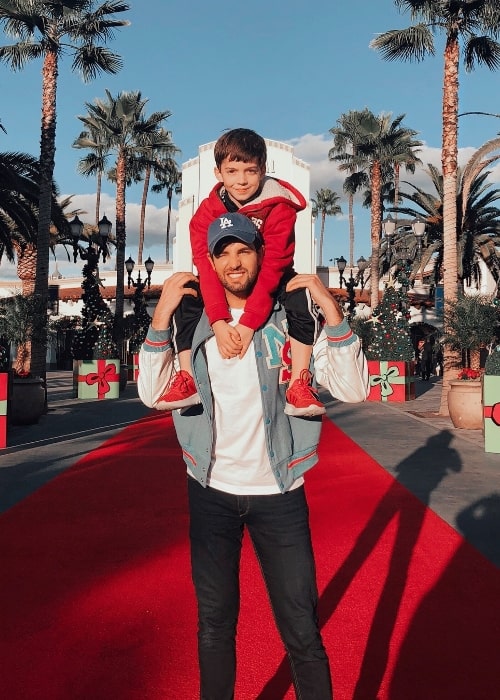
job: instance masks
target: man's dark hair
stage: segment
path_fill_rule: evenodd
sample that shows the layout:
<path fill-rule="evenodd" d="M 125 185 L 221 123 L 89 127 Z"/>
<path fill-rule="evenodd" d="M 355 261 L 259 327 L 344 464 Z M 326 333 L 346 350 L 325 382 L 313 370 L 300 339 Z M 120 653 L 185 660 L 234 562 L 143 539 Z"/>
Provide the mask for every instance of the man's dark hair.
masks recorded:
<path fill-rule="evenodd" d="M 242 243 L 241 239 L 232 236 L 228 236 L 217 242 L 212 253 L 213 257 L 218 257 L 224 250 L 226 246 L 232 243 Z M 262 248 L 263 243 L 260 237 L 257 237 L 254 242 L 253 246 L 257 252 Z"/>
<path fill-rule="evenodd" d="M 255 161 L 259 167 L 265 170 L 267 158 L 267 150 L 265 140 L 258 134 L 252 130 L 244 128 L 238 128 L 225 132 L 217 141 L 214 148 L 214 156 L 217 168 L 220 168 L 223 160 L 249 162 Z"/>

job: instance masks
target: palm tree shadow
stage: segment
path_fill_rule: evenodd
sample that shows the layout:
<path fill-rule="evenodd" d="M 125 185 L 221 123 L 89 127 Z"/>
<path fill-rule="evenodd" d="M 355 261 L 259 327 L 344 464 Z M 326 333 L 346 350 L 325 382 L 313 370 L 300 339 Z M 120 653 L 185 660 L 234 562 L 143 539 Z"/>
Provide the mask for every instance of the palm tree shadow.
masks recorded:
<path fill-rule="evenodd" d="M 321 627 L 328 622 L 357 574 L 394 518 L 398 519 L 397 528 L 387 573 L 372 621 L 354 695 L 352 700 L 375 700 L 386 668 L 391 638 L 403 594 L 414 549 L 420 534 L 431 493 L 450 472 L 459 472 L 462 467 L 459 455 L 450 445 L 453 436 L 447 429 L 428 439 L 427 443 L 403 460 L 396 468 L 397 477 L 377 505 L 372 516 L 359 536 L 352 550 L 321 594 L 318 609 Z M 286 695 L 291 682 L 286 655 L 271 679 L 266 684 L 256 700 L 278 700 Z"/>

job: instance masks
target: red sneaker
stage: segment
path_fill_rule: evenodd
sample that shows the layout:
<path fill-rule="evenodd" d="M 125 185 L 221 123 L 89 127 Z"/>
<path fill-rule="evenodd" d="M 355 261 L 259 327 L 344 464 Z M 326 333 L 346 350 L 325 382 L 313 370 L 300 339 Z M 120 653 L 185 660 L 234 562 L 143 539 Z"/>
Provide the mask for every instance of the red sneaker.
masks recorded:
<path fill-rule="evenodd" d="M 311 384 L 312 374 L 305 368 L 301 373 L 299 379 L 295 380 L 286 393 L 286 403 L 284 413 L 291 416 L 302 417 L 308 417 L 322 415 L 327 411 L 324 406 L 319 400 L 317 392 L 312 388 Z"/>
<path fill-rule="evenodd" d="M 159 398 L 154 407 L 159 410 L 169 410 L 191 406 L 200 403 L 200 398 L 197 392 L 196 386 L 192 377 L 188 372 L 181 370 L 172 376 L 164 394 Z"/>

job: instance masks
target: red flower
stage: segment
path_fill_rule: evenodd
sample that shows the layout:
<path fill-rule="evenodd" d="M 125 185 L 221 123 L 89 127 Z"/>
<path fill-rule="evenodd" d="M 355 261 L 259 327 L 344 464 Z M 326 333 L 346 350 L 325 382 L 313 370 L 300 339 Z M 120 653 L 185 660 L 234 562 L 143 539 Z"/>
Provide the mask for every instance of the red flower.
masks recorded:
<path fill-rule="evenodd" d="M 458 379 L 463 380 L 475 380 L 481 378 L 481 373 L 479 370 L 475 370 L 470 368 L 463 368 L 458 374 Z"/>

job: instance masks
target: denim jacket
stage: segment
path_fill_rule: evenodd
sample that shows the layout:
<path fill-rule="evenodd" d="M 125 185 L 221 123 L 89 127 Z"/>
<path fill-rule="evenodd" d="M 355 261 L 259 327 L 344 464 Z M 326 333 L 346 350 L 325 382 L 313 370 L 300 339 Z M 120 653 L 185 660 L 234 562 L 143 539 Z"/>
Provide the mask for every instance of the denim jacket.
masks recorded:
<path fill-rule="evenodd" d="M 285 394 L 287 388 L 289 343 L 286 333 L 286 319 L 284 309 L 277 304 L 267 322 L 254 334 L 253 343 L 259 379 L 267 450 L 274 475 L 280 491 L 285 492 L 291 487 L 294 481 L 318 461 L 317 450 L 321 428 L 321 417 L 303 419 L 284 414 Z M 194 336 L 192 351 L 192 372 L 202 403 L 187 409 L 173 411 L 173 420 L 185 462 L 198 482 L 206 487 L 210 468 L 214 436 L 213 423 L 213 403 L 207 364 L 204 349 L 205 341 L 214 334 L 204 313 Z M 369 390 L 367 364 L 357 336 L 353 334 L 346 320 L 335 327 L 325 326 L 314 346 L 311 367 L 315 380 L 335 397 L 346 402 L 357 402 L 365 400 Z M 153 408 L 167 385 L 174 368 L 174 358 L 170 331 L 156 331 L 150 328 L 140 353 L 138 387 L 139 395 L 144 404 Z"/>

